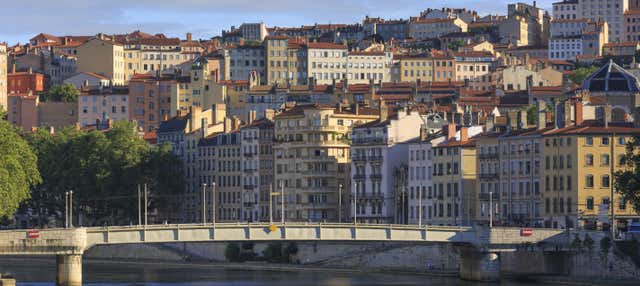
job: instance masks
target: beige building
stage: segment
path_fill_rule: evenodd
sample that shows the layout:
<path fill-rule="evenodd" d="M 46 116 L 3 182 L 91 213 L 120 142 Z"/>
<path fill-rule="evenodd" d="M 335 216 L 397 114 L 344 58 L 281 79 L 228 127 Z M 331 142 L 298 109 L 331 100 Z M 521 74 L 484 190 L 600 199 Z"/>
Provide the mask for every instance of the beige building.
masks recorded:
<path fill-rule="evenodd" d="M 472 89 L 485 91 L 490 90 L 493 85 L 493 79 L 492 77 L 495 66 L 495 59 L 492 53 L 486 52 L 472 52 L 468 53 L 453 53 L 455 60 L 455 66 L 456 70 L 455 72 L 457 81 L 464 81 L 468 83 L 467 87 Z"/>
<path fill-rule="evenodd" d="M 289 74 L 288 55 L 288 38 L 284 36 L 267 36 L 263 43 L 265 45 L 266 61 L 265 73 L 267 78 L 266 81 L 267 84 L 280 83 L 286 83 Z"/>
<path fill-rule="evenodd" d="M 467 33 L 467 23 L 458 18 L 450 18 L 428 19 L 412 17 L 409 22 L 408 27 L 409 33 L 409 37 L 418 40 L 437 38 L 440 36 L 453 33 Z"/>
<path fill-rule="evenodd" d="M 337 81 L 342 79 L 347 69 L 347 55 L 348 51 L 346 45 L 332 43 L 318 42 L 308 43 L 308 50 L 307 52 L 308 58 L 307 62 L 308 66 L 308 76 L 313 78 L 317 84 L 331 84 L 335 80 Z"/>
<path fill-rule="evenodd" d="M 610 0 L 605 2 L 600 0 L 580 0 L 580 8 L 583 18 L 588 18 L 597 21 L 606 21 L 609 25 L 609 37 L 608 42 L 619 42 L 624 40 L 623 24 L 624 14 L 629 8 L 629 0 Z"/>
<path fill-rule="evenodd" d="M 313 104 L 314 105 L 298 105 L 275 116 L 275 141 L 274 145 L 275 171 L 274 191 L 284 191 L 285 199 L 285 216 L 288 221 L 336 221 L 338 217 L 338 197 L 340 184 L 344 187 L 343 192 L 349 193 L 350 187 L 349 169 L 350 161 L 349 147 L 350 149 L 349 135 L 353 126 L 375 120 L 378 116 L 378 111 L 357 106 L 351 109 Z M 275 205 L 275 217 L 280 217 L 280 207 Z"/>
<path fill-rule="evenodd" d="M 62 102 L 40 102 L 38 96 L 24 95 L 9 95 L 8 99 L 7 120 L 12 123 L 28 131 L 38 127 L 48 127 L 61 128 L 74 125 L 78 121 L 77 107 L 77 103 L 73 102 L 68 103 Z"/>
<path fill-rule="evenodd" d="M 128 121 L 130 117 L 130 112 L 129 108 L 130 104 L 129 99 L 129 90 L 126 88 L 117 89 L 116 87 L 112 89 L 83 90 L 78 99 L 77 106 L 78 122 L 81 127 L 96 124 L 96 122 L 104 122 L 109 120 L 114 121 Z"/>
<path fill-rule="evenodd" d="M 408 55 L 406 56 L 401 56 L 395 57 L 400 61 L 398 62 L 399 68 L 398 72 L 399 74 L 399 82 L 415 82 L 419 80 L 425 82 L 429 82 L 433 81 L 433 59 L 425 55 Z"/>
<path fill-rule="evenodd" d="M 77 59 L 78 57 L 77 68 L 77 72 L 92 72 L 107 77 L 116 85 L 125 85 L 125 74 L 124 51 L 123 46 L 107 36 L 99 33 L 97 36 L 77 47 Z"/>

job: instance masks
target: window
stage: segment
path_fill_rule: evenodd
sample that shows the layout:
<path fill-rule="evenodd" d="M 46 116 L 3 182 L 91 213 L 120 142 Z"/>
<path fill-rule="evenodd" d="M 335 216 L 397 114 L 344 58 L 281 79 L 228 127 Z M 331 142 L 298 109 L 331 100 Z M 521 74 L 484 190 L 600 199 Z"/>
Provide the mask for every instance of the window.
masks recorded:
<path fill-rule="evenodd" d="M 594 208 L 594 201 L 593 197 L 588 197 L 586 203 L 588 211 L 589 210 L 593 210 Z"/>
<path fill-rule="evenodd" d="M 610 179 L 609 175 L 603 175 L 602 177 L 602 181 L 601 186 L 602 188 L 606 188 L 610 187 Z"/>
<path fill-rule="evenodd" d="M 593 144 L 593 137 L 586 137 L 585 140 L 585 145 L 590 146 L 594 145 Z"/>
<path fill-rule="evenodd" d="M 607 154 L 602 154 L 601 157 L 601 165 L 604 166 L 609 166 L 609 155 Z"/>
<path fill-rule="evenodd" d="M 602 143 L 602 145 L 609 145 L 609 138 L 607 137 L 603 137 L 601 141 Z"/>
<path fill-rule="evenodd" d="M 618 140 L 618 144 L 621 145 L 625 145 L 626 143 L 625 137 L 619 137 Z"/>
<path fill-rule="evenodd" d="M 594 182 L 594 180 L 593 175 L 587 175 L 586 178 L 585 184 L 587 188 L 593 188 Z"/>
<path fill-rule="evenodd" d="M 585 165 L 589 166 L 593 166 L 593 155 L 591 154 L 587 154 L 585 157 Z"/>

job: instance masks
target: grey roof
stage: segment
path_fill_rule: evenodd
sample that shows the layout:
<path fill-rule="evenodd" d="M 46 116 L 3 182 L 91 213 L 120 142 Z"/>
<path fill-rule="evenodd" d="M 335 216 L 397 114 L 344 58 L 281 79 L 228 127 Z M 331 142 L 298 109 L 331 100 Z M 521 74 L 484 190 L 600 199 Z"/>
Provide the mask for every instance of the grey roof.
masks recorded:
<path fill-rule="evenodd" d="M 585 79 L 582 85 L 582 89 L 586 89 L 592 92 L 607 92 L 611 91 L 630 92 L 637 92 L 640 90 L 640 86 L 638 78 L 611 60 L 610 61 Z"/>
<path fill-rule="evenodd" d="M 183 118 L 177 117 L 179 118 L 173 118 L 166 121 L 162 121 L 156 133 L 164 133 L 177 132 L 184 131 L 187 125 L 187 121 L 186 117 L 181 117 Z"/>

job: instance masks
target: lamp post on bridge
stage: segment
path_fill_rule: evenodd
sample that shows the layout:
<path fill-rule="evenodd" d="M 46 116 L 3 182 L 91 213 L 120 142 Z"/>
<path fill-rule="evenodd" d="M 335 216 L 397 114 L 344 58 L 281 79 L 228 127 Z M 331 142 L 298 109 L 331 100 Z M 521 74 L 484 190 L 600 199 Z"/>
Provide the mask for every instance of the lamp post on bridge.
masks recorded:
<path fill-rule="evenodd" d="M 202 223 L 203 225 L 206 224 L 206 188 L 207 184 L 205 183 L 203 183 L 202 196 Z"/>
<path fill-rule="evenodd" d="M 68 192 L 69 196 L 69 207 L 68 218 L 69 216 L 68 222 L 69 220 L 68 224 L 70 228 L 73 228 L 73 192 L 72 190 Z"/>
<path fill-rule="evenodd" d="M 65 222 L 64 227 L 67 228 L 69 227 L 69 191 L 65 192 Z"/>
<path fill-rule="evenodd" d="M 339 194 L 338 198 L 339 208 L 338 216 L 339 220 L 339 223 L 342 223 L 342 189 L 343 185 L 341 184 L 339 184 Z"/>
<path fill-rule="evenodd" d="M 212 222 L 215 227 L 216 221 L 216 199 L 215 194 L 216 188 L 216 184 L 214 181 L 212 184 Z"/>

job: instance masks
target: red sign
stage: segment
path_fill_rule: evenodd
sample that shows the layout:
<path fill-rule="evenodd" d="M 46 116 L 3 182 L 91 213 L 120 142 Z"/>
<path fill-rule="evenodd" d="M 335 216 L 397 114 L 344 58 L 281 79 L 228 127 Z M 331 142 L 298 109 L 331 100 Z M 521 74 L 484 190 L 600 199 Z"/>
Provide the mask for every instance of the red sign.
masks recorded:
<path fill-rule="evenodd" d="M 522 228 L 520 234 L 521 236 L 526 237 L 532 236 L 533 232 L 533 229 L 531 228 Z"/>
<path fill-rule="evenodd" d="M 29 230 L 27 233 L 27 237 L 30 239 L 35 239 L 39 238 L 39 231 L 37 230 Z"/>

